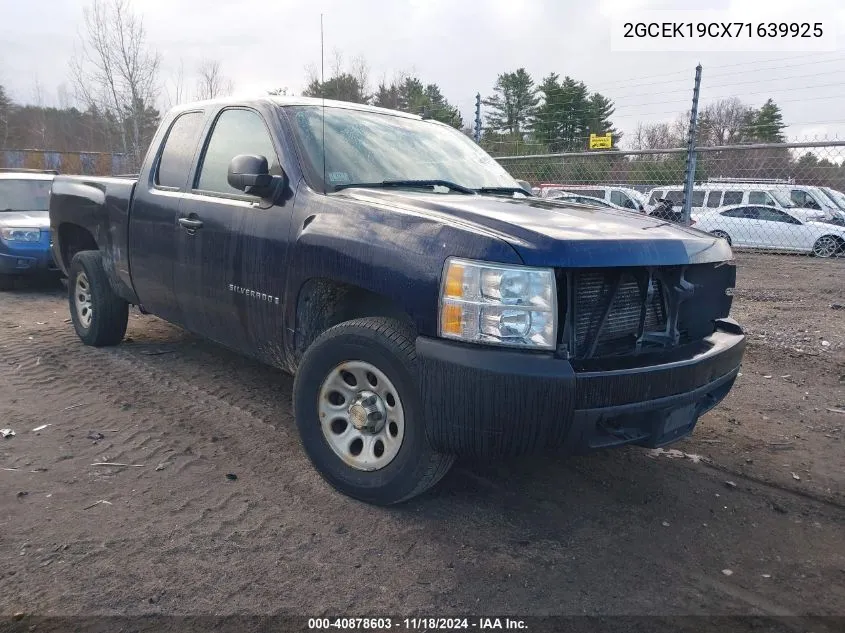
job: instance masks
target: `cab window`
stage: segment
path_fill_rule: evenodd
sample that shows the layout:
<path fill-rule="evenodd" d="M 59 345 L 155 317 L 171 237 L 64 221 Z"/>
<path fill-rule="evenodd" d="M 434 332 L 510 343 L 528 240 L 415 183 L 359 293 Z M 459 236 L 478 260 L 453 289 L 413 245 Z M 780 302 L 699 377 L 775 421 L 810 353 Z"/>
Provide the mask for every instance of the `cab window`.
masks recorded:
<path fill-rule="evenodd" d="M 230 195 L 244 196 L 243 192 L 228 185 L 228 170 L 231 160 L 236 156 L 244 154 L 258 155 L 267 158 L 270 174 L 281 175 L 281 168 L 269 132 L 263 120 L 257 112 L 245 109 L 229 109 L 222 112 L 216 121 L 202 159 L 195 188 L 202 191 Z"/>

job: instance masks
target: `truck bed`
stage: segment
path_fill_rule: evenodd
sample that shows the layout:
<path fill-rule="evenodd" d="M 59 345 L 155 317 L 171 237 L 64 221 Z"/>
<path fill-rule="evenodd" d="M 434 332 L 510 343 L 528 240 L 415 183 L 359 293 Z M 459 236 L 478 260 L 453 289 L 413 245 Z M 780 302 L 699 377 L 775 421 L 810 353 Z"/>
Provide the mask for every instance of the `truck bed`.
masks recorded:
<path fill-rule="evenodd" d="M 59 267 L 67 274 L 70 262 L 77 251 L 98 248 L 106 258 L 106 271 L 115 290 L 128 301 L 136 302 L 129 276 L 129 266 L 127 245 L 129 213 L 137 178 L 62 175 L 54 178 L 49 207 L 54 257 Z"/>

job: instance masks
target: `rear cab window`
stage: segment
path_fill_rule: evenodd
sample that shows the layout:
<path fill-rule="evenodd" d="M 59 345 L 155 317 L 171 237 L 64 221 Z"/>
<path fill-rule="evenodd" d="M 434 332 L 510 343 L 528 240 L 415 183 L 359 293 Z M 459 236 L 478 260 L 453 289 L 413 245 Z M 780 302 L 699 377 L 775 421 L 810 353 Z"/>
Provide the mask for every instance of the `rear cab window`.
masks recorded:
<path fill-rule="evenodd" d="M 185 187 L 192 165 L 194 156 L 200 137 L 204 123 L 204 113 L 200 111 L 194 111 L 179 115 L 172 124 L 165 140 L 155 174 L 154 184 L 159 187 L 179 190 Z"/>

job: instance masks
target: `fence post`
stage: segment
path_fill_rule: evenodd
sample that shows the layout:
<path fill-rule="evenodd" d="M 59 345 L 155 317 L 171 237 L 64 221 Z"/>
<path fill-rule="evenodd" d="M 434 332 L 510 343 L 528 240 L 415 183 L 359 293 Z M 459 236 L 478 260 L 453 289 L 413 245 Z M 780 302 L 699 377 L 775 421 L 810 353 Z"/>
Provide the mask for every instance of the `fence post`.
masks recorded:
<path fill-rule="evenodd" d="M 480 143 L 481 133 L 481 97 L 479 92 L 476 96 L 475 120 L 474 135 L 474 139 L 476 143 Z"/>
<path fill-rule="evenodd" d="M 684 197 L 682 211 L 682 222 L 688 226 L 691 221 L 691 206 L 696 167 L 697 154 L 696 149 L 697 127 L 697 118 L 699 101 L 702 67 L 700 62 L 696 68 L 696 70 L 692 104 L 688 134 L 686 168 L 684 190 Z"/>

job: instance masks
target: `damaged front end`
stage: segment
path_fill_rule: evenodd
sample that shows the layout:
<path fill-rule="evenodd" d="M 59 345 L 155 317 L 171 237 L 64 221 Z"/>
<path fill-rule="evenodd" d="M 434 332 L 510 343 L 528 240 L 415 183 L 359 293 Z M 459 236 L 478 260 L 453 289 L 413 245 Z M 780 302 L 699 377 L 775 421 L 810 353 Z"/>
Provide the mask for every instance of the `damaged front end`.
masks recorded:
<path fill-rule="evenodd" d="M 656 355 L 702 340 L 713 333 L 719 320 L 727 318 L 730 312 L 736 275 L 734 262 L 723 262 L 677 266 L 632 267 L 556 270 L 560 327 L 557 356 L 570 360 L 577 369 L 580 361 L 609 357 Z"/>

